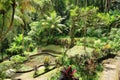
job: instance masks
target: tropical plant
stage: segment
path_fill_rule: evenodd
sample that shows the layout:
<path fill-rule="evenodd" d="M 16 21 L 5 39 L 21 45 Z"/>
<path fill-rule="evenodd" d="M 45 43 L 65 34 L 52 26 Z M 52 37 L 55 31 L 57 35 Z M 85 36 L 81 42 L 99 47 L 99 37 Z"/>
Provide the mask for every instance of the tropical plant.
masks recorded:
<path fill-rule="evenodd" d="M 74 77 L 74 72 L 75 74 L 76 70 L 72 70 L 72 67 L 71 66 L 67 68 L 64 68 L 61 72 L 62 75 L 59 80 L 80 80 Z"/>
<path fill-rule="evenodd" d="M 12 44 L 11 42 L 10 48 L 9 48 L 6 50 L 8 54 L 8 55 L 12 56 L 13 55 L 21 54 L 22 55 L 24 50 L 22 49 L 24 49 L 22 45 L 23 41 L 23 36 L 24 35 L 20 34 L 14 38 L 14 42 Z"/>
<path fill-rule="evenodd" d="M 27 34 L 32 37 L 32 39 L 36 41 L 38 45 L 42 43 L 41 42 L 45 43 L 51 39 L 55 38 L 54 37 L 54 35 L 61 33 L 62 33 L 61 29 L 63 29 L 61 28 L 65 26 L 62 24 L 60 24 L 60 23 L 63 18 L 62 19 L 59 15 L 58 17 L 55 12 L 53 12 L 49 15 L 51 16 L 45 15 L 45 19 L 43 19 L 39 21 L 33 22 L 30 24 L 31 28 L 31 31 Z"/>

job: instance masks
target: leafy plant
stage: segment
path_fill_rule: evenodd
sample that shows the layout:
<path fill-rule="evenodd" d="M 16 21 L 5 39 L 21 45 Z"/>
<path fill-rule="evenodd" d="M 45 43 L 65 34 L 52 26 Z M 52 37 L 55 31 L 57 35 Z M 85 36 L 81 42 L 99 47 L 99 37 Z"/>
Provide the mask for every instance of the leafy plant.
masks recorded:
<path fill-rule="evenodd" d="M 21 63 L 27 60 L 27 58 L 25 57 L 23 57 L 19 55 L 14 55 L 16 56 L 13 56 L 9 59 L 12 59 L 10 60 L 16 63 Z"/>
<path fill-rule="evenodd" d="M 16 44 L 13 44 L 10 48 L 5 51 L 9 54 L 8 55 L 12 56 L 13 55 L 22 54 L 23 52 L 23 46 L 16 46 Z"/>
<path fill-rule="evenodd" d="M 5 61 L 1 63 L 0 64 L 0 80 L 4 80 L 6 77 L 6 70 L 10 69 L 11 68 L 12 68 L 14 63 L 11 61 Z"/>
<path fill-rule="evenodd" d="M 23 38 L 23 34 L 19 34 L 19 35 L 15 37 L 13 42 L 11 43 L 10 48 L 9 48 L 5 51 L 9 54 L 8 55 L 12 56 L 13 55 L 21 54 L 21 56 L 24 50 L 23 45 L 22 47 Z"/>
<path fill-rule="evenodd" d="M 64 68 L 61 72 L 62 75 L 59 80 L 80 80 L 74 77 L 74 72 L 75 74 L 76 70 L 72 70 L 72 67 L 67 67 L 69 68 Z"/>
<path fill-rule="evenodd" d="M 50 57 L 46 57 L 48 56 L 44 57 L 44 61 L 42 62 L 44 62 L 45 70 L 47 71 L 49 69 L 50 63 Z"/>
<path fill-rule="evenodd" d="M 120 29 L 116 28 L 112 28 L 110 34 L 109 35 L 109 39 L 108 43 L 111 45 L 111 49 L 112 49 L 117 52 L 118 51 L 120 50 L 120 46 L 119 48 L 120 44 Z"/>
<path fill-rule="evenodd" d="M 62 19 L 59 15 L 58 17 L 57 15 L 54 11 L 52 12 L 48 15 L 45 15 L 45 18 L 40 20 L 40 21 L 33 22 L 30 24 L 31 28 L 31 31 L 27 34 L 32 37 L 33 40 L 37 42 L 37 44 L 41 44 L 42 43 L 40 42 L 45 43 L 49 41 L 53 41 L 50 39 L 53 39 L 56 34 L 58 34 L 62 33 L 61 28 L 62 30 L 62 27 L 66 26 L 60 23 L 63 18 Z"/>
<path fill-rule="evenodd" d="M 30 52 L 34 50 L 35 48 L 36 43 L 35 45 L 35 43 L 30 36 L 25 36 L 24 39 L 24 47 L 26 51 Z"/>

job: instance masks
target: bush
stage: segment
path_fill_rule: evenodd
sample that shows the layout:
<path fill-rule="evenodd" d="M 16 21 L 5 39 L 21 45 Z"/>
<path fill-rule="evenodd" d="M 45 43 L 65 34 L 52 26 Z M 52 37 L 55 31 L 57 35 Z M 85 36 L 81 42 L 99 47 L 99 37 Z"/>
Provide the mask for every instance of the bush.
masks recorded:
<path fill-rule="evenodd" d="M 24 36 L 24 48 L 25 50 L 30 52 L 34 50 L 35 48 L 36 43 L 35 45 L 35 43 L 30 36 L 26 36 L 25 38 Z"/>
<path fill-rule="evenodd" d="M 49 70 L 50 62 L 50 57 L 46 56 L 45 55 L 44 59 L 43 63 L 44 61 L 45 71 L 47 71 Z"/>
<path fill-rule="evenodd" d="M 109 41 L 108 42 L 111 46 L 114 51 L 119 51 L 120 49 L 120 29 L 116 28 L 112 28 L 110 33 L 109 36 Z"/>
<path fill-rule="evenodd" d="M 15 55 L 17 56 L 13 56 L 9 59 L 12 59 L 10 60 L 16 63 L 21 63 L 27 60 L 27 58 L 25 57 L 19 56 L 21 55 Z"/>
<path fill-rule="evenodd" d="M 11 61 L 5 61 L 1 63 L 0 66 L 0 80 L 4 80 L 4 79 L 6 76 L 6 70 L 10 69 L 11 68 L 12 68 L 14 63 Z"/>
<path fill-rule="evenodd" d="M 16 46 L 16 44 L 13 44 L 10 48 L 6 50 L 7 54 L 12 56 L 13 55 L 22 54 L 23 52 L 23 46 Z"/>
<path fill-rule="evenodd" d="M 38 45 L 45 44 L 46 46 L 46 42 L 50 42 L 48 43 L 54 42 L 52 41 L 54 36 L 63 32 L 61 31 L 62 27 L 65 27 L 65 25 L 61 24 L 61 21 L 64 19 L 59 16 L 58 17 L 55 11 L 52 12 L 48 15 L 50 16 L 46 15 L 45 14 L 45 18 L 40 20 L 41 21 L 32 22 L 30 25 L 31 29 L 29 33 L 28 34 L 37 44 Z"/>
<path fill-rule="evenodd" d="M 24 50 L 23 46 L 22 45 L 23 40 L 23 36 L 24 35 L 20 34 L 14 38 L 14 40 L 10 45 L 10 46 L 6 51 L 8 55 L 12 56 L 13 55 L 22 54 Z"/>

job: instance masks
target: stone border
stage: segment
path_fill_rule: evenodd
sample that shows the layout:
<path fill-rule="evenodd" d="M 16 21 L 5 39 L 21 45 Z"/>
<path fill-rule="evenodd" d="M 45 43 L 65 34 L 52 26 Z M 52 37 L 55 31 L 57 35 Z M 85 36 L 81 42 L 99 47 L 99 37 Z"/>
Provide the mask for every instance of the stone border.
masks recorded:
<path fill-rule="evenodd" d="M 32 69 L 24 71 L 17 71 L 14 73 L 25 73 L 29 72 L 34 71 L 34 68 L 32 68 Z M 39 68 L 45 65 L 41 64 L 43 65 L 40 64 L 40 65 L 36 67 Z M 50 66 L 55 66 L 55 64 L 50 64 Z"/>

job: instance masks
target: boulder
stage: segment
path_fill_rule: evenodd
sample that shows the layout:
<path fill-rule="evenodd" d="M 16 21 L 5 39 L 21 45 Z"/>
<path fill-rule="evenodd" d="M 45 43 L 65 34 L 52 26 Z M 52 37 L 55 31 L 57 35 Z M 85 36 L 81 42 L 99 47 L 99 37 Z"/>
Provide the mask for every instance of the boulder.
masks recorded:
<path fill-rule="evenodd" d="M 119 69 L 118 71 L 119 67 L 119 64 L 118 60 L 114 59 L 108 59 L 104 61 L 103 64 L 104 69 L 100 76 L 100 80 L 119 80 Z"/>
<path fill-rule="evenodd" d="M 6 72 L 6 77 L 12 78 L 11 77 L 15 74 L 15 70 L 13 69 L 8 69 Z"/>
<path fill-rule="evenodd" d="M 74 47 L 68 50 L 66 54 L 67 54 L 68 57 L 75 57 L 76 55 L 81 56 L 79 55 L 83 55 L 87 53 L 88 55 L 92 55 L 91 54 L 93 50 L 94 49 L 86 47 L 86 51 L 85 51 L 83 46 L 74 46 Z"/>

